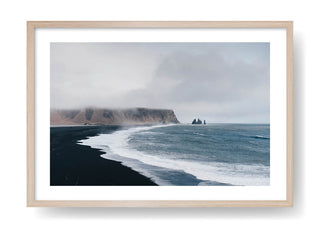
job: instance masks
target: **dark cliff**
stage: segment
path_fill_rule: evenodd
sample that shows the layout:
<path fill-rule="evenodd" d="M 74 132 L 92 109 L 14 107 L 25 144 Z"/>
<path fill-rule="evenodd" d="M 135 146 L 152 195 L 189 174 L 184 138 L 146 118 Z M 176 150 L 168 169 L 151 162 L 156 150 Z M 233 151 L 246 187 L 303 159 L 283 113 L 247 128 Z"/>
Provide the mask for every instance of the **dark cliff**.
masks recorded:
<path fill-rule="evenodd" d="M 50 125 L 120 125 L 125 124 L 129 125 L 140 124 L 158 124 L 179 123 L 173 111 L 174 110 L 160 109 L 134 108 L 130 109 L 107 109 L 89 108 L 84 109 L 74 110 L 51 110 L 50 115 Z"/>

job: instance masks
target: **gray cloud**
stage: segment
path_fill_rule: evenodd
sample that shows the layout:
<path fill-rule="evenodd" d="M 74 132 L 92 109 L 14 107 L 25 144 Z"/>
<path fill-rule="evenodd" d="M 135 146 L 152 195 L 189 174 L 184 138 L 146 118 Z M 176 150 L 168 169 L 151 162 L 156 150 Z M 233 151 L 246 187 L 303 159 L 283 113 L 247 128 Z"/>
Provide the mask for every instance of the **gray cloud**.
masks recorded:
<path fill-rule="evenodd" d="M 270 64 L 269 43 L 51 43 L 51 108 L 76 108 L 89 106 L 114 108 L 129 107 L 172 108 L 175 112 L 179 120 L 183 122 L 189 122 L 195 117 L 205 119 L 209 122 L 232 122 L 269 123 L 269 84 Z"/>

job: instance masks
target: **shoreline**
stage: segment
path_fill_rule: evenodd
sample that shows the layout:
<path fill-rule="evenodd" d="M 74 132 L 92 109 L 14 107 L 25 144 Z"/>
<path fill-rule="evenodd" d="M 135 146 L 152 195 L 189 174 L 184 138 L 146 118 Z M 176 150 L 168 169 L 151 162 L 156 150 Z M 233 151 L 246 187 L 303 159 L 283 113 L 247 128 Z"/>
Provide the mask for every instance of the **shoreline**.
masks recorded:
<path fill-rule="evenodd" d="M 80 145 L 76 143 L 80 140 L 91 136 L 95 136 L 101 133 L 108 134 L 120 129 L 120 126 L 108 126 L 108 129 L 103 126 L 80 126 L 50 127 L 50 186 L 73 186 L 77 185 L 86 186 L 158 186 L 150 179 L 128 167 L 121 164 L 121 162 L 111 160 L 100 157 L 100 155 L 105 154 L 101 150 L 92 148 L 90 146 Z"/>

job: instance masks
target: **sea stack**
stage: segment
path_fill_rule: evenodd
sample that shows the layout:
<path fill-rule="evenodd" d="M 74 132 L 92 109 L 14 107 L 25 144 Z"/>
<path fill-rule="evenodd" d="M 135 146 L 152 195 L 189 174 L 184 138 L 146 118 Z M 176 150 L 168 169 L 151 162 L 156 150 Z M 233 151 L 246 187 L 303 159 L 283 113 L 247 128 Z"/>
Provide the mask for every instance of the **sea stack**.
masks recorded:
<path fill-rule="evenodd" d="M 195 118 L 192 122 L 192 124 L 202 124 L 202 122 L 199 118 L 197 119 Z"/>

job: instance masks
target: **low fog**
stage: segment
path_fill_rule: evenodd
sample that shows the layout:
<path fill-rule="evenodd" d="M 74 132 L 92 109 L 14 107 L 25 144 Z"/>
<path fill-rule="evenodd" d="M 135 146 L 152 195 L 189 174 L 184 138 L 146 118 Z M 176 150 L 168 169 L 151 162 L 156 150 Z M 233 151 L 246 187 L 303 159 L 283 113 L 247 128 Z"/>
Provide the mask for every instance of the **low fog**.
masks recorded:
<path fill-rule="evenodd" d="M 241 123 L 269 123 L 269 71 L 270 66 L 269 43 L 51 43 L 51 56 L 50 79 L 51 108 L 62 109 L 72 109 L 88 107 L 107 108 L 127 108 L 140 107 L 173 109 L 180 122 L 190 122 L 195 118 L 205 119 L 208 123 L 218 122 Z"/>

